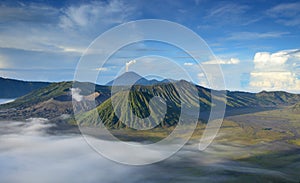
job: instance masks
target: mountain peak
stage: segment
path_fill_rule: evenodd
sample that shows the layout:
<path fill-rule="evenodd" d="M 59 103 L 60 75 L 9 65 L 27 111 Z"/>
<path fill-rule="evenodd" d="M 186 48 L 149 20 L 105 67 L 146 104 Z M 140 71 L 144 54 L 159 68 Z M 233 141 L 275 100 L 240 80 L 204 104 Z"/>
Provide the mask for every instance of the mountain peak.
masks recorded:
<path fill-rule="evenodd" d="M 111 86 L 114 85 L 131 85 L 135 83 L 137 82 L 135 81 L 144 80 L 142 81 L 147 80 L 138 74 L 134 72 L 130 71 L 128 72 L 126 72 L 118 76 L 118 77 L 111 81 L 106 84 L 107 85 Z"/>
<path fill-rule="evenodd" d="M 160 81 L 154 79 L 150 80 L 147 79 L 134 72 L 130 71 L 122 74 L 113 80 L 107 83 L 106 85 L 110 86 L 114 85 L 119 86 L 124 85 L 122 86 L 129 85 L 151 85 L 160 83 Z"/>
<path fill-rule="evenodd" d="M 141 77 L 143 76 L 141 76 L 135 72 L 131 71 L 126 71 L 128 72 L 125 72 L 118 77 L 125 76 L 130 76 Z"/>

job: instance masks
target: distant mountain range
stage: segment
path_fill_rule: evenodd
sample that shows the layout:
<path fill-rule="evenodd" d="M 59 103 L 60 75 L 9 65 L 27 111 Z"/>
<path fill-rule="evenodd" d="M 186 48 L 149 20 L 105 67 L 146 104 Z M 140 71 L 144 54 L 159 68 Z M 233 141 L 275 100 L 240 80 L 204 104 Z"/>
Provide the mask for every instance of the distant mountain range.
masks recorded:
<path fill-rule="evenodd" d="M 106 84 L 108 86 L 112 86 L 112 85 L 116 86 L 127 85 L 152 85 L 161 83 L 165 83 L 174 82 L 174 80 L 170 79 L 165 79 L 161 81 L 159 81 L 155 79 L 149 80 L 141 76 L 134 72 L 126 72 L 119 76 L 115 79 L 111 81 Z"/>
<path fill-rule="evenodd" d="M 299 106 L 296 104 L 300 102 L 300 95 L 288 93 L 283 91 L 271 92 L 250 93 L 246 92 L 235 92 L 227 91 L 227 95 L 219 96 L 211 96 L 211 89 L 196 85 L 183 80 L 177 81 L 166 81 L 148 80 L 132 72 L 127 72 L 104 86 L 88 83 L 76 82 L 75 85 L 81 89 L 80 94 L 87 103 L 82 104 L 78 102 L 79 107 L 85 108 L 87 112 L 81 114 L 78 118 L 78 122 L 84 125 L 92 123 L 95 125 L 100 125 L 91 114 L 96 109 L 104 125 L 110 128 L 120 128 L 127 127 L 119 119 L 116 115 L 112 106 L 111 86 L 114 82 L 119 88 L 123 85 L 131 85 L 130 80 L 132 79 L 137 81 L 130 89 L 129 100 L 130 106 L 124 104 L 124 92 L 121 91 L 113 95 L 121 109 L 125 111 L 133 111 L 134 114 L 142 118 L 149 116 L 150 112 L 148 105 L 151 98 L 155 96 L 159 96 L 163 98 L 167 105 L 167 113 L 163 119 L 159 119 L 160 109 L 158 109 L 152 117 L 156 120 L 163 121 L 158 125 L 162 127 L 167 127 L 175 125 L 179 119 L 181 100 L 192 106 L 200 104 L 201 111 L 209 111 L 215 104 L 211 102 L 213 97 L 217 103 L 224 103 L 226 97 L 227 103 L 226 102 L 227 109 L 232 110 L 248 108 L 256 108 L 294 106 L 293 110 L 298 110 Z M 63 115 L 70 115 L 69 122 L 72 122 L 73 109 L 71 92 L 74 82 L 59 82 L 57 83 L 40 83 L 40 87 L 23 96 L 18 98 L 13 102 L 6 104 L 0 105 L 0 119 L 25 119 L 31 117 L 42 117 L 50 119 L 54 119 L 59 118 Z M 10 88 L 21 88 L 27 84 L 36 82 L 26 82 L 18 81 L 13 83 Z M 185 97 L 181 99 L 174 85 L 184 88 L 186 92 Z M 198 96 L 194 96 L 188 92 L 192 86 L 196 86 Z M 129 120 L 133 119 L 130 113 L 123 113 L 121 118 Z M 89 102 L 92 104 L 95 98 L 97 109 L 90 108 Z M 202 120 L 200 115 L 199 120 Z M 45 85 L 43 88 L 41 85 Z"/>
<path fill-rule="evenodd" d="M 11 79 L 4 78 L 0 77 L 0 98 L 16 98 L 24 95 L 28 93 L 41 88 L 49 85 L 51 83 L 47 82 L 33 82 L 23 81 Z"/>

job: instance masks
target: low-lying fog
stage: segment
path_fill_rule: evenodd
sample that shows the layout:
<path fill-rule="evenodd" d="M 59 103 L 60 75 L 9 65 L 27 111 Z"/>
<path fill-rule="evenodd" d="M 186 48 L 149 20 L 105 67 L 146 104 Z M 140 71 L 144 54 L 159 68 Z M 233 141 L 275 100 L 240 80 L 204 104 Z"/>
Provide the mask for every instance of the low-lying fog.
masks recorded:
<path fill-rule="evenodd" d="M 86 143 L 82 136 L 73 134 L 65 135 L 50 135 L 45 131 L 53 125 L 48 124 L 46 119 L 30 119 L 29 121 L 23 122 L 0 122 L 0 182 L 7 183 L 65 183 L 69 182 L 76 183 L 83 183 L 141 182 L 228 182 L 236 181 L 251 182 L 262 180 L 275 180 L 285 182 L 297 182 L 293 176 L 286 171 L 280 171 L 277 169 L 267 169 L 257 165 L 231 160 L 226 155 L 231 154 L 245 152 L 246 150 L 241 147 L 218 144 L 214 144 L 208 148 L 204 153 L 197 150 L 197 144 L 187 146 L 170 158 L 164 161 L 150 165 L 144 166 L 132 166 L 119 164 L 112 161 L 108 160 L 97 153 Z M 292 169 L 297 165 L 299 170 L 299 163 L 290 167 Z M 122 155 L 122 150 L 118 150 Z M 284 170 L 290 170 L 285 167 Z"/>
<path fill-rule="evenodd" d="M 6 99 L 0 98 L 0 104 L 5 104 L 11 102 L 12 102 L 16 99 Z"/>

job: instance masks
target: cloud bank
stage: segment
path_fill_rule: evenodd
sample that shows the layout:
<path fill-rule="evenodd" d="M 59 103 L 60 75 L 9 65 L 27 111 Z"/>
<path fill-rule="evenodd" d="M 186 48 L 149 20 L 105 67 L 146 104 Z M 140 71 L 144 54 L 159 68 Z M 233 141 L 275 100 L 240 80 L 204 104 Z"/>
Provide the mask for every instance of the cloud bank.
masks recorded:
<path fill-rule="evenodd" d="M 208 65 L 221 64 L 219 65 L 232 64 L 239 64 L 240 62 L 241 61 L 237 58 L 229 58 L 231 59 L 226 59 L 228 60 L 224 59 L 212 60 L 201 63 L 203 64 Z"/>
<path fill-rule="evenodd" d="M 299 72 L 297 66 L 300 62 L 299 50 L 284 50 L 273 53 L 265 52 L 259 52 L 255 54 L 253 62 L 254 62 L 254 70 L 250 74 L 250 87 L 251 87 L 257 90 L 285 90 L 295 92 L 300 90 L 300 85 Z"/>
<path fill-rule="evenodd" d="M 25 122 L 9 122 L 1 121 L 0 126 L 0 172 L 1 182 L 10 183 L 63 183 L 67 182 L 78 183 L 96 183 L 103 182 L 108 183 L 123 182 L 127 183 L 149 182 L 207 182 L 216 181 L 216 177 L 221 181 L 231 181 L 240 178 L 252 176 L 259 177 L 257 176 L 272 178 L 284 181 L 290 180 L 290 177 L 286 174 L 276 170 L 269 170 L 253 165 L 229 160 L 228 157 L 239 156 L 244 152 L 250 152 L 242 147 L 218 144 L 214 144 L 202 153 L 197 150 L 198 144 L 191 145 L 187 146 L 176 155 L 162 162 L 145 166 L 127 166 L 110 161 L 101 156 L 90 148 L 83 138 L 77 134 L 72 134 L 50 135 L 46 132 L 53 126 L 47 119 L 37 118 L 32 118 Z M 123 150 L 117 149 L 120 156 L 124 156 Z M 240 177 L 233 177 L 237 173 Z M 295 167 L 288 165 L 294 170 Z M 285 171 L 290 172 L 291 168 Z"/>
<path fill-rule="evenodd" d="M 100 156 L 90 148 L 81 136 L 75 135 L 71 135 L 51 136 L 47 135 L 46 131 L 51 125 L 47 123 L 47 119 L 30 119 L 27 123 L 19 122 L 1 122 L 0 127 L 0 170 L 1 182 L 10 183 L 38 183 L 42 182 L 47 183 L 62 183 L 69 182 L 80 183 L 85 182 L 89 183 L 104 182 L 111 183 L 120 180 L 128 180 L 128 182 L 135 182 L 140 176 L 129 176 L 135 174 L 135 169 L 112 162 Z"/>

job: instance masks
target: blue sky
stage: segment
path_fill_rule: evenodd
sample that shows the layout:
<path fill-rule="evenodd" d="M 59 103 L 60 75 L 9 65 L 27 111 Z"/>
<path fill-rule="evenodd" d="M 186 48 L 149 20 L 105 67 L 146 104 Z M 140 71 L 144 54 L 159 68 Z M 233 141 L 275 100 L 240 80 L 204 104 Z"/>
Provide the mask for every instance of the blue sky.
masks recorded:
<path fill-rule="evenodd" d="M 104 1 L 38 1 L 1 1 L 0 10 L 0 76 L 26 80 L 52 81 L 73 80 L 75 68 L 83 52 L 97 36 L 113 27 L 129 21 L 144 19 L 160 19 L 172 21 L 183 25 L 194 31 L 205 40 L 214 53 L 218 58 L 225 77 L 226 88 L 230 90 L 256 91 L 267 90 L 283 90 L 300 93 L 300 2 L 294 1 L 211 1 L 207 0 L 181 1 L 168 0 L 164 1 L 141 1 L 137 0 L 125 1 L 120 0 Z M 172 58 L 184 69 L 191 74 L 194 82 L 205 85 L 203 75 L 195 69 L 195 65 L 189 59 L 185 59 L 174 56 L 176 49 L 170 49 L 166 52 L 161 52 L 166 46 L 148 42 L 139 44 L 128 49 L 121 50 L 117 59 L 104 67 L 99 69 L 103 75 L 102 84 L 112 79 L 120 66 L 124 69 L 125 64 L 135 57 L 154 54 Z M 206 60 L 206 64 L 215 64 L 215 60 Z M 178 74 L 174 73 L 170 76 L 176 78 Z M 141 63 L 139 67 L 144 67 Z"/>

